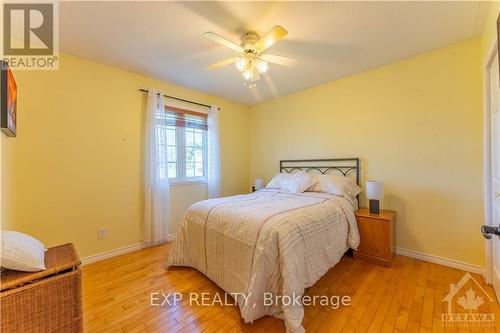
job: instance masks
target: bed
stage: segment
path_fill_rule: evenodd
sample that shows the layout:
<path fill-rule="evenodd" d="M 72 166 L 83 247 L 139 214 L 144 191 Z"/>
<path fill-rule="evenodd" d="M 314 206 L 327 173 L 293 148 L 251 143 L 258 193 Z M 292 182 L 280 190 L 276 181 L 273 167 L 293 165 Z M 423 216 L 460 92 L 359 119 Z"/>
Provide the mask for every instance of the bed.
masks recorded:
<path fill-rule="evenodd" d="M 335 265 L 349 248 L 356 249 L 359 243 L 359 236 L 354 215 L 357 204 L 342 197 L 330 194 L 313 192 L 287 193 L 274 189 L 263 189 L 254 193 L 201 201 L 192 205 L 185 214 L 182 224 L 170 251 L 167 266 L 185 266 L 194 268 L 206 275 L 226 292 L 232 295 L 247 295 L 235 298 L 244 321 L 249 323 L 268 314 L 283 319 L 288 332 L 304 332 L 302 325 L 304 310 L 302 304 L 293 301 L 286 304 L 275 302 L 269 303 L 270 295 L 279 296 L 299 297 L 331 268 Z M 346 177 L 353 177 L 359 185 L 359 159 L 291 160 L 280 161 L 280 173 L 292 173 L 300 170 L 312 173 L 336 173 Z"/>

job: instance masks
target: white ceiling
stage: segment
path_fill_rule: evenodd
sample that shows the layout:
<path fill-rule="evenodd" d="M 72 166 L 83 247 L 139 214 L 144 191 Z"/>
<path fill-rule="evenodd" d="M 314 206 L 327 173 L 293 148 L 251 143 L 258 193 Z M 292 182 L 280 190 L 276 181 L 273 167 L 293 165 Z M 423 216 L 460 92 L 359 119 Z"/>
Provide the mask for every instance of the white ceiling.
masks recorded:
<path fill-rule="evenodd" d="M 357 2 L 60 2 L 60 50 L 65 52 L 202 91 L 246 104 L 252 104 L 284 95 L 460 41 L 481 35 L 489 6 L 487 2 Z M 269 70 L 254 89 L 244 87 L 241 75 L 232 65 L 213 71 L 206 70 L 205 66 L 235 55 L 234 52 L 203 37 L 202 32 L 213 31 L 237 42 L 244 32 L 250 30 L 262 34 L 277 23 L 289 31 L 287 38 L 268 49 L 267 53 L 296 58 L 299 64 L 292 68 L 271 64 Z"/>

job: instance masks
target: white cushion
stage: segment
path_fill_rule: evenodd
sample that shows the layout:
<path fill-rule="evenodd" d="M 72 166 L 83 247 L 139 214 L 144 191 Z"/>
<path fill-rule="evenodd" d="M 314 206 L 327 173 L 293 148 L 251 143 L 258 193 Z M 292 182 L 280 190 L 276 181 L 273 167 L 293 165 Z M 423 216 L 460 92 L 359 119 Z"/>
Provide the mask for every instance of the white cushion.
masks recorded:
<path fill-rule="evenodd" d="M 286 192 L 293 193 L 302 193 L 314 184 L 313 176 L 310 174 L 303 171 L 299 171 L 301 172 L 293 173 L 291 177 L 281 182 L 281 190 Z"/>
<path fill-rule="evenodd" d="M 312 176 L 315 181 L 315 182 L 311 187 L 307 189 L 307 191 L 312 192 L 316 192 L 329 193 L 328 184 L 331 180 L 330 180 L 332 175 L 318 174 L 312 174 Z"/>
<path fill-rule="evenodd" d="M 285 181 L 289 179 L 293 176 L 293 174 L 287 173 L 277 173 L 266 186 L 265 188 L 270 189 L 281 189 L 281 185 L 283 181 Z"/>
<path fill-rule="evenodd" d="M 308 187 L 308 191 L 315 192 L 320 192 L 332 194 L 339 196 L 345 197 L 351 199 L 355 198 L 361 191 L 361 189 L 355 182 L 352 178 L 348 177 L 330 174 L 313 174 L 314 185 L 309 188 Z"/>
<path fill-rule="evenodd" d="M 35 271 L 45 270 L 44 258 L 46 249 L 43 243 L 28 235 L 19 232 L 11 231 L 1 231 L 0 265 L 5 268 L 14 270 L 34 272 Z"/>

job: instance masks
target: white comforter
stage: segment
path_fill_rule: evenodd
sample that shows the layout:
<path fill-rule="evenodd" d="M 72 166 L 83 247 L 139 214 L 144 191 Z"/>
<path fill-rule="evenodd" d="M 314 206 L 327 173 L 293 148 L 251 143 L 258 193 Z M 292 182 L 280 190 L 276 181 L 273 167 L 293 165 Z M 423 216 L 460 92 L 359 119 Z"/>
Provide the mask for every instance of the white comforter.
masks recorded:
<path fill-rule="evenodd" d="M 171 248 L 167 266 L 188 266 L 196 269 L 203 273 L 228 293 L 238 294 L 245 293 L 248 297 L 247 301 L 242 296 L 237 299 L 242 317 L 247 323 L 266 315 L 271 315 L 284 319 L 287 331 L 303 332 L 302 321 L 304 313 L 302 305 L 292 304 L 288 306 L 274 305 L 264 306 L 264 293 L 294 296 L 303 294 L 305 289 L 313 284 L 340 260 L 347 247 L 356 248 L 360 242 L 352 204 L 345 199 L 337 196 L 319 193 L 288 194 L 270 190 L 262 190 L 255 193 L 202 201 L 192 205 L 186 213 L 179 232 Z"/>

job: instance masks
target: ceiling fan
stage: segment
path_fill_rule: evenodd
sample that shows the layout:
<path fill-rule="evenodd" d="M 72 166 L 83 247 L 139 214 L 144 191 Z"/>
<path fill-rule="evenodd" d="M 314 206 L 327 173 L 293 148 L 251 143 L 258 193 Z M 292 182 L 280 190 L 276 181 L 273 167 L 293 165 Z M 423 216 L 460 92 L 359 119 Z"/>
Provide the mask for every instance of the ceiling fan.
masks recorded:
<path fill-rule="evenodd" d="M 211 65 L 206 68 L 210 70 L 216 69 L 233 63 L 242 74 L 246 85 L 250 87 L 255 87 L 255 82 L 259 80 L 261 74 L 265 73 L 268 69 L 268 63 L 277 64 L 287 66 L 294 66 L 297 61 L 291 58 L 268 54 L 261 54 L 268 48 L 285 37 L 288 33 L 283 27 L 276 25 L 261 37 L 253 32 L 247 32 L 244 37 L 240 45 L 233 42 L 213 32 L 207 32 L 202 35 L 222 45 L 232 49 L 241 55 L 237 57 L 233 57 Z"/>

